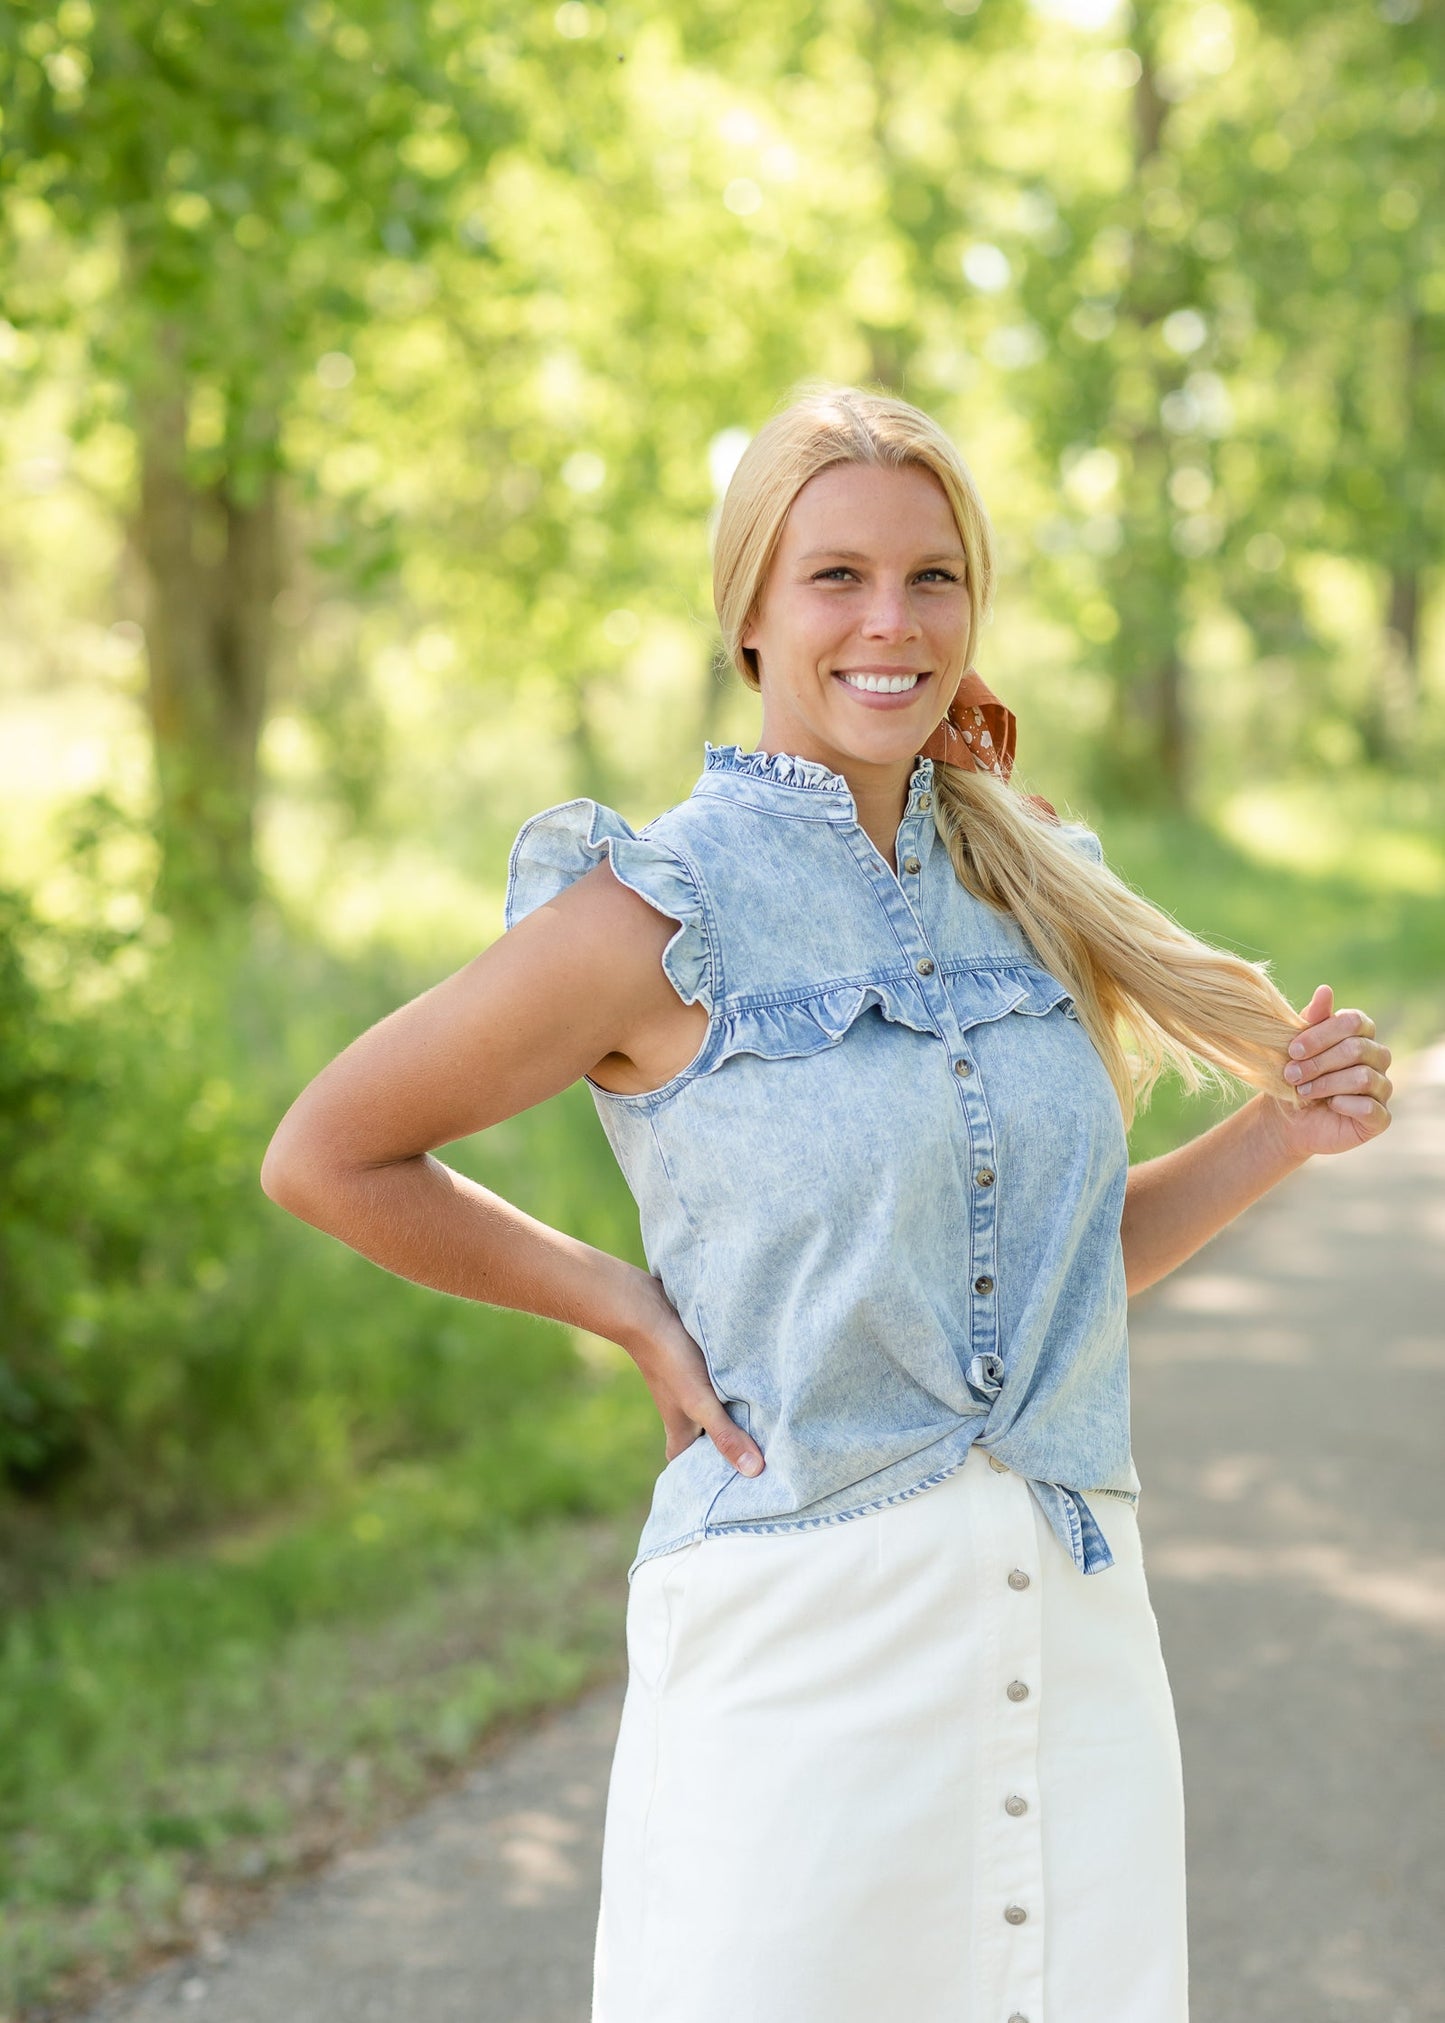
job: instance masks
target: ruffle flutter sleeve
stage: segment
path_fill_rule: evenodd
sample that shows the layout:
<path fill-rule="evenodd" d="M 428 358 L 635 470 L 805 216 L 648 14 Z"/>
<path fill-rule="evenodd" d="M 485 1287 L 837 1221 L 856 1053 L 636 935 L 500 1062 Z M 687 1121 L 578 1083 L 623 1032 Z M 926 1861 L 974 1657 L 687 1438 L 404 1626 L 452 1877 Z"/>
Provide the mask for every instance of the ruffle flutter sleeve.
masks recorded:
<path fill-rule="evenodd" d="M 509 853 L 503 924 L 508 929 L 607 857 L 615 877 L 660 913 L 680 924 L 663 951 L 662 968 L 684 1003 L 702 1002 L 710 1012 L 718 994 L 715 951 L 704 900 L 695 876 L 679 854 L 660 841 L 637 833 L 616 810 L 588 798 L 577 798 L 539 812 L 522 824 Z"/>

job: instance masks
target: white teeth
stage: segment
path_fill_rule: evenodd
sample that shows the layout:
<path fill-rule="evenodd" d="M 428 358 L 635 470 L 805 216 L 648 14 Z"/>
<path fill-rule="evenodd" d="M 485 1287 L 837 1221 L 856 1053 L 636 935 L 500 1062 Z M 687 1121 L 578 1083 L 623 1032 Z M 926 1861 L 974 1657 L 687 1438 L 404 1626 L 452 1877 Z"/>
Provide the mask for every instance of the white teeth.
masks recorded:
<path fill-rule="evenodd" d="M 869 692 L 892 693 L 904 692 L 915 687 L 920 678 L 918 674 L 891 676 L 845 673 L 840 677 L 846 684 Z"/>

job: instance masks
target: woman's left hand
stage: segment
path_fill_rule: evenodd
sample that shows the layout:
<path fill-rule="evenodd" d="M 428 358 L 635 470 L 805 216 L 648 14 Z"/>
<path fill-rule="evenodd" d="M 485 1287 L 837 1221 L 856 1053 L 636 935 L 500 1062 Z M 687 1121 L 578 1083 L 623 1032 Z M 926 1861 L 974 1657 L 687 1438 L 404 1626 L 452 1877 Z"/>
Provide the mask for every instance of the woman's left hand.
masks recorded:
<path fill-rule="evenodd" d="M 1304 1099 L 1298 1110 L 1282 1101 L 1276 1105 L 1276 1120 L 1283 1143 L 1299 1156 L 1336 1153 L 1352 1149 L 1385 1131 L 1392 1120 L 1387 1106 L 1394 1089 L 1385 1071 L 1392 1058 L 1390 1049 L 1375 1039 L 1375 1022 L 1361 1009 L 1333 1010 L 1332 986 L 1321 985 L 1301 1014 L 1310 1023 L 1290 1042 L 1284 1076 Z"/>

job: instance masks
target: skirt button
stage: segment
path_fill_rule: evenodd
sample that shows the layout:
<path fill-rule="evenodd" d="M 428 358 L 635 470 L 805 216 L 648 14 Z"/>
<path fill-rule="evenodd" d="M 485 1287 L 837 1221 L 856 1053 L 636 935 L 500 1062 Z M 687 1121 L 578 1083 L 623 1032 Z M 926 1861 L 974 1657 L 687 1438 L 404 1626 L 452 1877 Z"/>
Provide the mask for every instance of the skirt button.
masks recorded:
<path fill-rule="evenodd" d="M 1007 1464 L 1005 1464 L 990 1452 L 988 1456 L 989 1464 L 991 1468 L 998 1472 L 1008 1472 Z"/>

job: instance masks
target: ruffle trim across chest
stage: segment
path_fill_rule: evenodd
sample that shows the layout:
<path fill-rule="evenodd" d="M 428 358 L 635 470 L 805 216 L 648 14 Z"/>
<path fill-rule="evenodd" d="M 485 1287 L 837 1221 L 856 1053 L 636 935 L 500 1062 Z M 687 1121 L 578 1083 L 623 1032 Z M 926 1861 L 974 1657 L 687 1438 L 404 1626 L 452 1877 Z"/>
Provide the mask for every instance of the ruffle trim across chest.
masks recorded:
<path fill-rule="evenodd" d="M 505 918 L 507 928 L 558 894 L 606 856 L 617 879 L 678 925 L 662 956 L 664 971 L 684 1003 L 702 1002 L 711 1015 L 706 1037 L 690 1064 L 654 1090 L 626 1096 L 590 1083 L 599 1098 L 626 1107 L 651 1107 L 740 1054 L 777 1059 L 808 1057 L 840 1043 L 861 1017 L 871 1014 L 916 1032 L 940 1037 L 939 1027 L 905 962 L 893 963 L 865 976 L 825 979 L 792 992 L 728 992 L 716 927 L 702 882 L 681 850 L 634 830 L 616 810 L 582 797 L 533 816 L 519 832 L 509 857 Z M 1076 1018 L 1075 1003 L 1063 983 L 1026 958 L 995 954 L 939 965 L 939 977 L 960 1030 L 1016 1013 L 1037 1017 L 1058 1009 Z"/>

